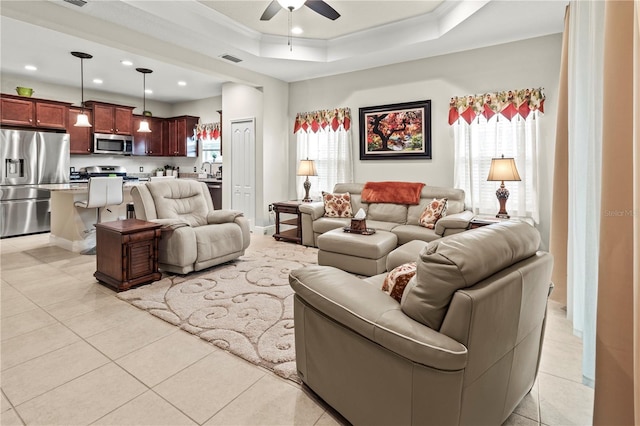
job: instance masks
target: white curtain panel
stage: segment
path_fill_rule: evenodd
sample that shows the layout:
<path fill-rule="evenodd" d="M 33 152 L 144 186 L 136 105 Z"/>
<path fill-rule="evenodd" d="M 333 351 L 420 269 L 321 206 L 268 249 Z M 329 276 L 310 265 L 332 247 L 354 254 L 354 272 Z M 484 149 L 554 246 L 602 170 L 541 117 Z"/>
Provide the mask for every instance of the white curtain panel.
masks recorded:
<path fill-rule="evenodd" d="M 351 131 L 340 127 L 335 131 L 328 127 L 315 133 L 311 131 L 307 132 L 302 130 L 297 132 L 297 151 L 296 172 L 300 160 L 309 159 L 315 161 L 318 176 L 310 176 L 311 188 L 309 193 L 311 198 L 315 200 L 321 199 L 321 191 L 332 192 L 336 183 L 353 182 L 353 174 L 352 143 Z M 303 186 L 306 177 L 298 176 L 296 180 L 298 200 L 304 198 L 305 192 Z"/>
<path fill-rule="evenodd" d="M 600 200 L 601 188 L 602 119 L 604 28 L 605 2 L 572 1 L 570 5 L 568 70 L 569 124 L 568 157 L 569 177 L 567 271 L 567 316 L 573 323 L 574 333 L 583 338 L 583 382 L 593 387 L 595 376 L 595 338 L 598 279 L 599 237 L 601 206 Z"/>
<path fill-rule="evenodd" d="M 483 116 L 476 116 L 470 124 L 460 118 L 453 125 L 455 145 L 454 186 L 465 190 L 466 197 L 465 206 L 477 214 L 495 215 L 499 209 L 499 203 L 495 193 L 501 182 L 487 181 L 492 158 L 507 157 L 515 158 L 517 168 L 522 180 L 505 182 L 505 187 L 511 192 L 506 207 L 510 216 L 531 217 L 537 224 L 539 220 L 538 201 L 538 179 L 539 113 L 533 110 L 525 120 L 518 115 L 509 120 L 496 114 L 488 120 Z"/>

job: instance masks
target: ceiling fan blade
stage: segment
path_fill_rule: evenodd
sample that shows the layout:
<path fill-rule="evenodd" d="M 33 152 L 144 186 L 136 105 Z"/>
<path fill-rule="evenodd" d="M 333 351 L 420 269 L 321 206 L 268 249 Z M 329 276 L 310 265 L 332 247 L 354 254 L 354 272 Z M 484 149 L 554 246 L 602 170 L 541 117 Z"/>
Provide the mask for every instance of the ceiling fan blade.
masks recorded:
<path fill-rule="evenodd" d="M 260 19 L 261 20 L 263 21 L 267 21 L 273 18 L 282 8 L 280 5 L 277 1 L 278 0 L 273 0 L 267 7 L 263 13 Z"/>
<path fill-rule="evenodd" d="M 327 18 L 333 20 L 335 20 L 340 17 L 339 13 L 323 0 L 306 0 L 305 5 L 314 11 Z"/>

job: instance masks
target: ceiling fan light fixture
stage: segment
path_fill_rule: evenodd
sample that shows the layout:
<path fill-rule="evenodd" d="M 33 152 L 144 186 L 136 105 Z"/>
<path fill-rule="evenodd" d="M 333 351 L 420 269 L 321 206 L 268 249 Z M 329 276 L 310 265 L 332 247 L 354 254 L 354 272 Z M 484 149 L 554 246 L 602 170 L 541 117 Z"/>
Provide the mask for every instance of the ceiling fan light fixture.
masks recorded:
<path fill-rule="evenodd" d="M 277 0 L 278 3 L 284 8 L 293 11 L 298 9 L 302 7 L 306 2 L 306 0 Z"/>

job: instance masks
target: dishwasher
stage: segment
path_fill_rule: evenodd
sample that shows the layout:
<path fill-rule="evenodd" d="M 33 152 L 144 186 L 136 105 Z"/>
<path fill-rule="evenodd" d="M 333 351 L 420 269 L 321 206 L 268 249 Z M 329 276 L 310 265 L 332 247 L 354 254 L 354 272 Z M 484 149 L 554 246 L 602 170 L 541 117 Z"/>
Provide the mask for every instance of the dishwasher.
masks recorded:
<path fill-rule="evenodd" d="M 222 182 L 207 182 L 207 186 L 209 190 L 215 210 L 220 210 L 222 207 Z"/>

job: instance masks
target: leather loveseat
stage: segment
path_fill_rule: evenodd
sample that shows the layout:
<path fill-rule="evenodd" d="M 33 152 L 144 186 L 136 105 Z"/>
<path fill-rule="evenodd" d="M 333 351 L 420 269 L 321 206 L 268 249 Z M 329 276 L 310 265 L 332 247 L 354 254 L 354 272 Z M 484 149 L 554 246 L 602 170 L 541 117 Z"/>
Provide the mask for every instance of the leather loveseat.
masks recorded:
<path fill-rule="evenodd" d="M 146 183 L 132 188 L 131 193 L 134 203 L 136 218 L 163 224 L 159 246 L 159 267 L 163 270 L 180 274 L 197 271 L 235 259 L 243 255 L 250 242 L 250 231 L 248 222 L 241 212 L 230 210 L 214 210 L 210 193 L 205 183 L 183 179 L 174 179 Z"/>
<path fill-rule="evenodd" d="M 425 185 L 421 191 L 419 204 L 411 205 L 388 203 L 371 203 L 363 202 L 361 196 L 365 183 L 337 183 L 334 188 L 334 193 L 351 193 L 351 207 L 354 214 L 361 208 L 366 212 L 367 216 L 366 222 L 368 227 L 394 233 L 397 237 L 397 245 L 401 245 L 413 240 L 432 241 L 439 238 L 466 230 L 474 214 L 464 208 L 465 193 L 462 189 L 439 187 Z M 302 243 L 307 246 L 318 246 L 318 237 L 324 233 L 334 229 L 349 226 L 351 218 L 341 218 L 325 217 L 325 211 L 323 202 L 304 203 L 300 207 L 302 226 Z M 435 229 L 428 229 L 419 225 L 420 215 L 434 198 L 447 198 L 447 215 L 436 222 Z"/>
<path fill-rule="evenodd" d="M 410 259 L 417 262 L 417 273 L 407 284 L 400 303 L 381 290 L 386 273 L 363 280 L 333 267 L 313 266 L 291 271 L 290 283 L 295 292 L 294 310 L 297 373 L 304 383 L 353 424 L 502 425 L 533 385 L 537 374 L 545 327 L 547 299 L 551 287 L 550 278 L 553 260 L 550 254 L 537 251 L 540 240 L 537 230 L 526 223 L 509 222 L 479 228 L 424 244 L 424 248 Z"/>

